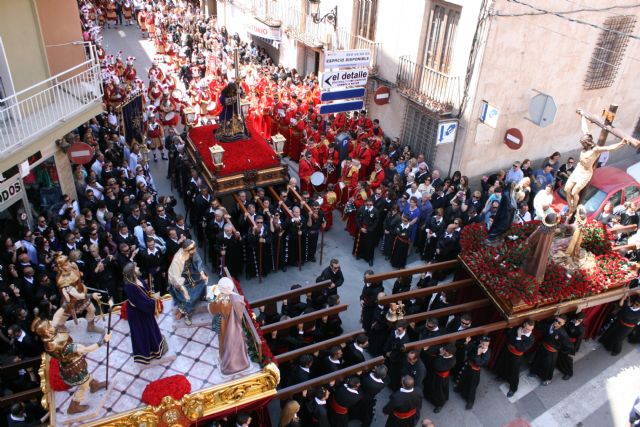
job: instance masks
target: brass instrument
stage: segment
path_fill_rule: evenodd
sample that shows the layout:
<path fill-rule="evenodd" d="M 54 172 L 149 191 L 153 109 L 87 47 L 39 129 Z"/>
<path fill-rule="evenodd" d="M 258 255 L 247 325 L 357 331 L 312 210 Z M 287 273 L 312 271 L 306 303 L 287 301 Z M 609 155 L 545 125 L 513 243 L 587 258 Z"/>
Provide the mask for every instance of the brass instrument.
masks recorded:
<path fill-rule="evenodd" d="M 405 307 L 401 300 L 396 303 L 390 303 L 388 313 L 387 311 L 386 317 L 387 321 L 392 322 L 392 323 L 397 321 L 403 319 L 406 312 Z"/>

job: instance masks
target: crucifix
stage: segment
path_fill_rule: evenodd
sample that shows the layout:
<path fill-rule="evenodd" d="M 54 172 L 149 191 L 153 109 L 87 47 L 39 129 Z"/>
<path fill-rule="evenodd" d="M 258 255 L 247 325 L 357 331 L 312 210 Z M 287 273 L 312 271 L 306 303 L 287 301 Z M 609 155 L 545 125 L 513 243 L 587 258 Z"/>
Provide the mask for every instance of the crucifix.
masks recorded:
<path fill-rule="evenodd" d="M 612 122 L 618 106 L 612 105 L 609 110 L 605 111 L 604 117 L 604 121 L 595 116 L 580 109 L 576 111 L 581 117 L 581 125 L 583 136 L 579 139 L 582 147 L 576 167 L 566 182 L 564 189 L 567 198 L 568 208 L 567 217 L 571 218 L 579 204 L 580 192 L 589 184 L 601 153 L 616 150 L 627 144 L 631 144 L 635 147 L 640 146 L 640 141 L 613 127 Z M 589 122 L 594 124 L 602 129 L 597 144 L 589 130 Z M 604 145 L 607 137 L 609 133 L 621 139 L 621 142 L 607 146 Z"/>

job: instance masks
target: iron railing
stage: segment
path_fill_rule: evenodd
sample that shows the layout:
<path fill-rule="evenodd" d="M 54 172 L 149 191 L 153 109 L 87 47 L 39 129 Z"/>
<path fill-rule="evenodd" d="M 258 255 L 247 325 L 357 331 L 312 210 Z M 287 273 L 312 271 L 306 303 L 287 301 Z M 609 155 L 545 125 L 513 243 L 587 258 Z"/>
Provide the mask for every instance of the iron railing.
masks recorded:
<path fill-rule="evenodd" d="M 67 120 L 97 102 L 101 102 L 103 94 L 99 64 L 92 58 L 71 68 L 12 95 L 0 100 L 0 156 L 29 143 L 49 131 L 55 126 Z"/>
<path fill-rule="evenodd" d="M 460 81 L 459 77 L 449 75 L 435 70 L 427 66 L 419 65 L 412 61 L 406 56 L 399 57 L 399 63 L 396 83 L 400 92 L 411 99 L 431 110 L 440 113 L 450 112 L 454 109 L 459 107 L 460 103 Z"/>
<path fill-rule="evenodd" d="M 370 74 L 376 75 L 378 68 L 377 59 L 381 43 L 369 40 L 361 36 L 354 35 L 345 28 L 340 28 L 337 32 L 337 39 L 335 49 L 365 49 L 370 51 L 371 57 L 370 67 Z"/>

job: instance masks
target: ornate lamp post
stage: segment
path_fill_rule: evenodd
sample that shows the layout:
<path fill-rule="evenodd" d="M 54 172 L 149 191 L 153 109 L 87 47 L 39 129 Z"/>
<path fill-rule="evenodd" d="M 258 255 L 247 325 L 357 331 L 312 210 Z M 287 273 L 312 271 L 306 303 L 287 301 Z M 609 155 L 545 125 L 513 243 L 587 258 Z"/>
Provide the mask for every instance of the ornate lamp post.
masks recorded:
<path fill-rule="evenodd" d="M 308 2 L 310 14 L 313 18 L 313 22 L 317 24 L 321 22 L 325 21 L 331 24 L 336 32 L 337 28 L 337 4 L 333 9 L 323 16 L 319 18 L 320 10 L 320 0 L 307 0 Z"/>

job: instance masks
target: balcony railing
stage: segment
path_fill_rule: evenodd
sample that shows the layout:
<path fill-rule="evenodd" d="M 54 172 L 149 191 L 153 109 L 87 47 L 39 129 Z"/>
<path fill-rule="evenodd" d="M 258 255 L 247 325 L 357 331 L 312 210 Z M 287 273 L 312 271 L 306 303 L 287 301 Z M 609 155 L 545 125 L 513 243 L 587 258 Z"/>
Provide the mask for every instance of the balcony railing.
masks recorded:
<path fill-rule="evenodd" d="M 9 152 L 27 144 L 49 131 L 54 127 L 86 109 L 89 105 L 102 102 L 102 88 L 99 63 L 90 59 L 59 74 L 1 100 L 0 101 L 0 155 L 4 155 Z"/>
<path fill-rule="evenodd" d="M 297 40 L 311 46 L 322 47 L 326 46 L 331 48 L 332 34 L 334 32 L 333 25 L 326 22 L 315 23 L 310 15 L 294 7 L 290 4 L 285 2 L 268 2 L 265 12 L 265 17 L 273 21 L 281 21 L 283 30 Z M 258 16 L 265 9 L 263 8 L 258 8 Z"/>
<path fill-rule="evenodd" d="M 447 113 L 460 106 L 460 78 L 446 74 L 425 66 L 419 65 L 412 61 L 406 56 L 400 57 L 396 82 L 401 93 L 433 111 L 440 113 Z"/>
<path fill-rule="evenodd" d="M 354 35 L 345 29 L 343 28 L 337 30 L 337 38 L 334 49 L 365 49 L 370 51 L 371 55 L 371 61 L 369 66 L 370 70 L 370 74 L 374 75 L 377 74 L 377 60 L 380 43 L 372 41 L 360 36 Z"/>

